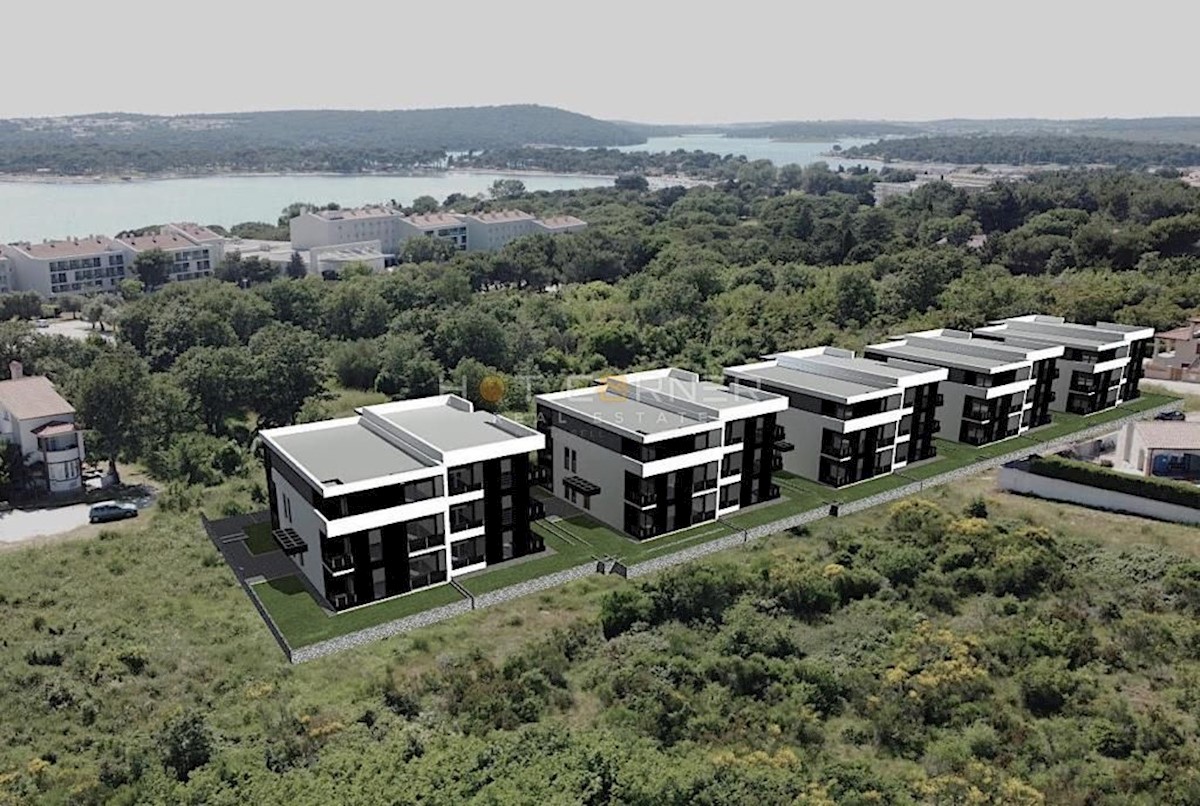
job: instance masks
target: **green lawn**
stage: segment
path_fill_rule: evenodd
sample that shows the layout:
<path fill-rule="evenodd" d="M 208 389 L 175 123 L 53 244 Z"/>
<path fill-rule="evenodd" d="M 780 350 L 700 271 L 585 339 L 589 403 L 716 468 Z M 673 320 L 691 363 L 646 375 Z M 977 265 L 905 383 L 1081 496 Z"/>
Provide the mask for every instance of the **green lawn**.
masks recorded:
<path fill-rule="evenodd" d="M 247 537 L 243 544 L 252 555 L 259 555 L 279 550 L 279 546 L 272 536 L 270 522 L 262 522 L 250 525 L 244 530 Z"/>
<path fill-rule="evenodd" d="M 327 614 L 310 595 L 297 577 L 289 576 L 263 582 L 255 585 L 253 589 L 290 645 L 296 648 L 384 623 L 460 600 L 462 595 L 451 585 L 440 585 L 366 607 L 332 616 Z"/>
<path fill-rule="evenodd" d="M 551 531 L 541 521 L 535 521 L 532 526 L 533 531 L 542 536 L 548 550 L 554 552 L 512 564 L 504 564 L 457 579 L 462 586 L 474 595 L 478 595 L 580 565 L 591 559 L 591 552 L 586 548 L 566 541 Z"/>

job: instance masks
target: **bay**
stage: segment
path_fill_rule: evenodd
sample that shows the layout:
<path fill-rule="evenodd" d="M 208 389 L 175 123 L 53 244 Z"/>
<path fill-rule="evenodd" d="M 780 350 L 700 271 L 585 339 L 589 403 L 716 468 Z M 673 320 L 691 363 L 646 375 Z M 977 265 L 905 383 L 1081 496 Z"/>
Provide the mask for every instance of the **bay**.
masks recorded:
<path fill-rule="evenodd" d="M 722 155 L 745 155 L 749 160 L 766 159 L 771 161 L 777 166 L 788 164 L 806 165 L 821 161 L 828 163 L 831 168 L 861 166 L 877 169 L 883 165 L 880 161 L 864 159 L 845 160 L 832 156 L 824 156 L 838 146 L 842 149 L 876 142 L 879 138 L 848 138 L 836 141 L 797 142 L 762 138 L 747 138 L 729 137 L 718 134 L 692 134 L 688 135 L 648 138 L 647 142 L 632 146 L 619 147 L 624 152 L 669 152 L 677 150 L 710 152 Z"/>
<path fill-rule="evenodd" d="M 184 221 L 227 226 L 244 221 L 275 222 L 284 207 L 297 201 L 355 206 L 392 200 L 406 205 L 418 196 L 429 195 L 441 201 L 454 192 L 470 195 L 486 192 L 497 178 L 519 178 L 530 191 L 588 188 L 612 184 L 608 177 L 530 173 L 520 174 L 463 171 L 417 176 L 309 175 L 248 175 L 100 182 L 48 181 L 0 181 L 0 242 L 31 241 L 98 234 L 113 235 L 119 231 L 168 222 Z"/>

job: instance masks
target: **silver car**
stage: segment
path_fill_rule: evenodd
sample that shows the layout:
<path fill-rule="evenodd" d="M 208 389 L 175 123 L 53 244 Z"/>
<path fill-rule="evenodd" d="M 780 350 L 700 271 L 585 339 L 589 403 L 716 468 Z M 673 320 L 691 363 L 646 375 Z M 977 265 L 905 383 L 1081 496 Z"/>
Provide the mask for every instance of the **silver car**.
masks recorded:
<path fill-rule="evenodd" d="M 113 501 L 107 501 L 94 504 L 89 511 L 89 522 L 93 524 L 126 519 L 138 516 L 138 508 L 132 504 Z"/>

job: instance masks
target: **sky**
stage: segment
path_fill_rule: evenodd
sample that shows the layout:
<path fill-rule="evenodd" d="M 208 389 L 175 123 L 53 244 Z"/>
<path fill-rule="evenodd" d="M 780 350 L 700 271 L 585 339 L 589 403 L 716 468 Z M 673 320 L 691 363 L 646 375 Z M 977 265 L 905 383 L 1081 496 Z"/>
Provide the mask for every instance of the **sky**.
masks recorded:
<path fill-rule="evenodd" d="M 212 0 L 195 4 L 118 0 L 5 0 L 4 78 L 0 83 L 0 118 L 115 111 L 167 114 L 300 108 L 385 109 L 531 103 L 562 107 L 600 118 L 670 123 L 837 119 L 919 120 L 952 117 L 1118 117 L 1200 115 L 1200 96 L 1191 85 L 1197 73 L 1193 37 L 1200 21 L 1200 2 L 1143 0 L 1135 4 L 1057 0 L 987 2 L 928 0 L 859 0 L 855 2 L 602 0 L 585 4 L 536 0 L 429 2 L 381 0 Z"/>

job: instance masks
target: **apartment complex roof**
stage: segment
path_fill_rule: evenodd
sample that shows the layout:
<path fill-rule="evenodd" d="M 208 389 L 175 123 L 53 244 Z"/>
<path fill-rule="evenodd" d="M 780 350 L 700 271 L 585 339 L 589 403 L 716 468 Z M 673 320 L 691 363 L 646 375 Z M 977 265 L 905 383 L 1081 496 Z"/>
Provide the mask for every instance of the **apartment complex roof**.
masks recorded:
<path fill-rule="evenodd" d="M 533 215 L 520 210 L 512 209 L 505 210 L 466 214 L 465 213 L 464 217 L 476 220 L 485 223 L 500 223 L 518 221 L 526 221 L 535 219 Z"/>
<path fill-rule="evenodd" d="M 434 229 L 442 227 L 456 227 L 463 226 L 464 222 L 459 216 L 447 213 L 429 213 L 431 214 L 415 215 L 409 216 L 405 220 L 412 225 L 421 229 Z"/>
<path fill-rule="evenodd" d="M 910 334 L 887 342 L 868 346 L 866 353 L 883 353 L 921 364 L 988 373 L 995 373 L 1017 368 L 1032 361 L 1062 355 L 1062 346 L 1044 345 L 1032 348 L 974 338 L 962 331 L 936 330 Z"/>
<path fill-rule="evenodd" d="M 277 429 L 288 433 L 263 432 L 263 436 L 268 438 L 305 471 L 324 486 L 347 484 L 418 470 L 433 465 L 430 460 L 402 449 L 362 425 L 359 416 L 313 424 L 309 428 Z"/>
<path fill-rule="evenodd" d="M 170 232 L 151 234 L 120 238 L 119 241 L 138 252 L 148 251 L 156 249 L 166 251 L 181 249 L 191 249 L 198 245 L 195 242 L 184 236 Z"/>
<path fill-rule="evenodd" d="M 183 222 L 179 223 L 173 223 L 171 226 L 198 242 L 223 239 L 223 236 L 206 227 L 190 222 Z"/>
<path fill-rule="evenodd" d="M 327 220 L 333 221 L 349 219 L 357 219 L 380 218 L 399 216 L 399 212 L 390 207 L 378 206 L 366 206 L 368 207 L 313 211 L 311 214 Z"/>
<path fill-rule="evenodd" d="M 119 244 L 106 236 L 93 235 L 85 237 L 35 243 L 26 242 L 10 244 L 9 247 L 37 259 L 54 259 L 87 256 L 119 250 Z"/>
<path fill-rule="evenodd" d="M 586 222 L 576 217 L 567 215 L 561 215 L 538 219 L 538 223 L 542 226 L 548 229 L 558 229 L 586 225 Z"/>
<path fill-rule="evenodd" d="M 858 357 L 851 351 L 832 347 L 819 347 L 772 355 L 761 362 L 726 369 L 726 375 L 752 385 L 768 384 L 784 390 L 800 392 L 827 399 L 849 402 L 898 394 L 906 387 L 932 383 L 946 379 L 948 372 L 943 368 L 920 369 L 899 367 L 879 361 Z"/>
<path fill-rule="evenodd" d="M 496 456 L 538 449 L 545 439 L 537 432 L 505 418 L 485 412 L 476 412 L 468 401 L 452 394 L 364 407 L 358 411 L 360 416 L 264 431 L 262 437 L 276 446 L 306 473 L 326 488 L 363 482 L 437 468 L 443 464 L 462 461 L 479 461 Z M 452 455 L 458 451 L 467 451 L 470 455 Z"/>
<path fill-rule="evenodd" d="M 1023 341 L 1030 344 L 1058 344 L 1068 347 L 1090 350 L 1112 349 L 1123 345 L 1132 340 L 1153 337 L 1153 328 L 1102 322 L 1091 325 L 1066 322 L 1064 318 L 1040 315 L 1029 315 L 996 321 L 987 326 L 975 329 L 975 333 L 1013 341 Z"/>
<path fill-rule="evenodd" d="M 76 411 L 65 399 L 60 396 L 49 379 L 43 376 L 33 376 L 0 381 L 0 406 L 9 412 L 12 417 L 23 420 L 62 415 L 72 414 Z"/>
<path fill-rule="evenodd" d="M 590 423 L 606 426 L 616 430 L 645 435 L 663 434 L 685 428 L 693 428 L 706 425 L 713 427 L 717 424 L 715 420 L 702 420 L 682 413 L 661 408 L 651 403 L 629 398 L 610 392 L 606 386 L 595 386 L 569 392 L 538 396 L 538 399 Z"/>

